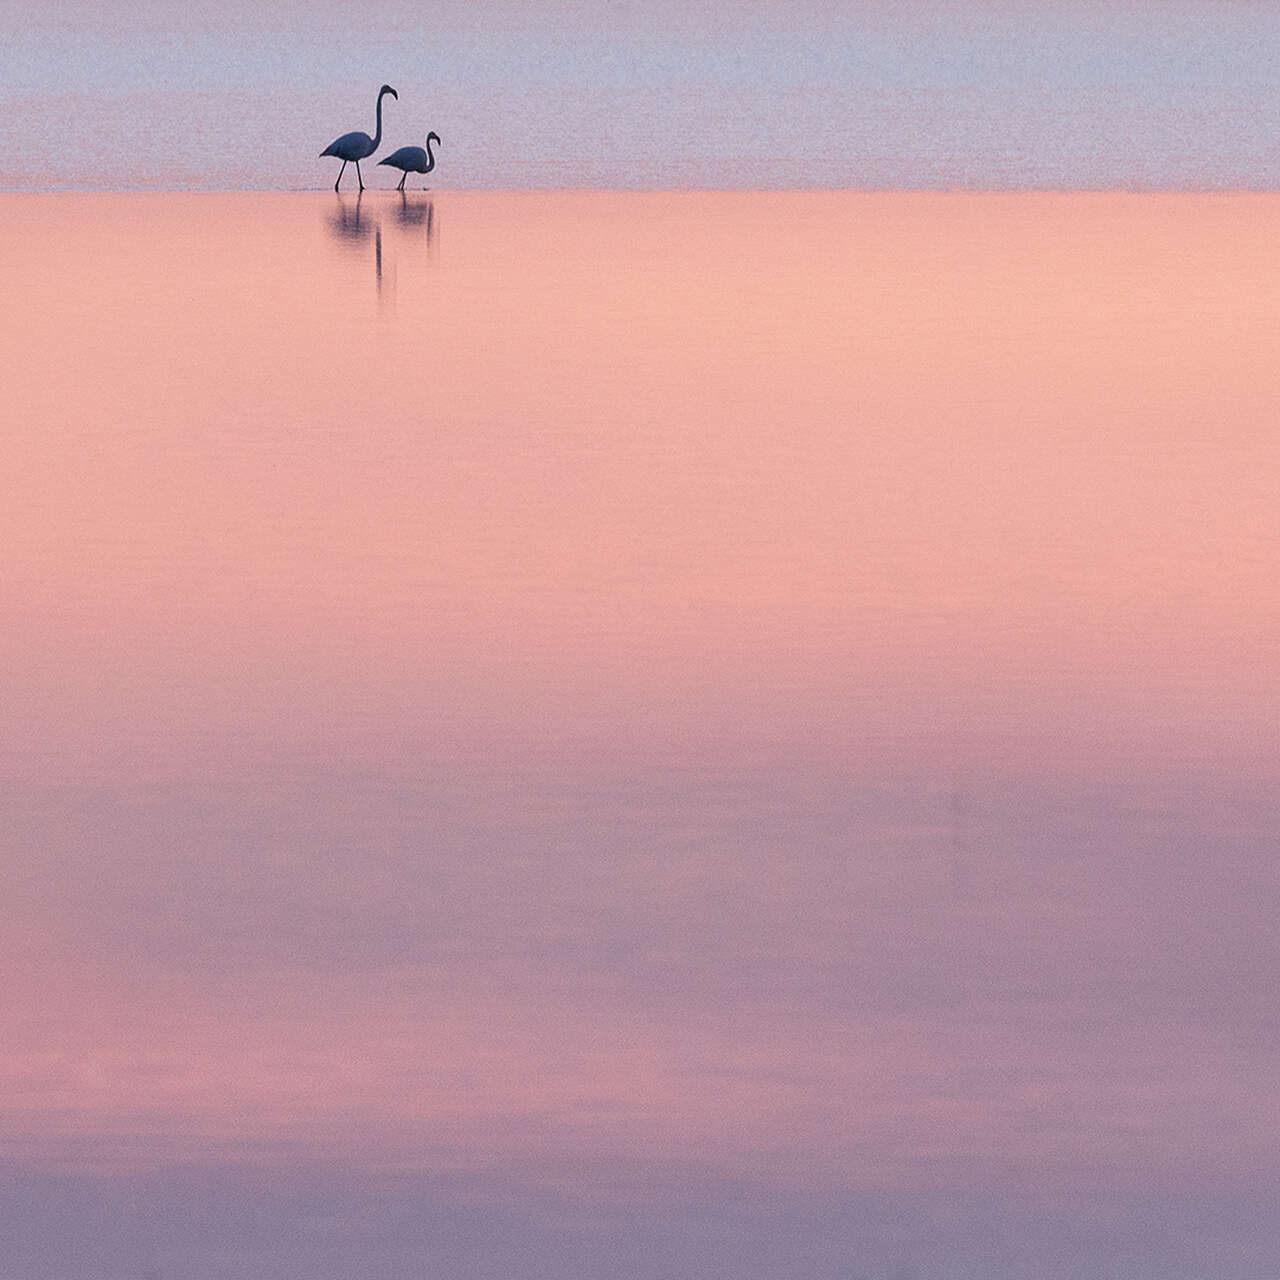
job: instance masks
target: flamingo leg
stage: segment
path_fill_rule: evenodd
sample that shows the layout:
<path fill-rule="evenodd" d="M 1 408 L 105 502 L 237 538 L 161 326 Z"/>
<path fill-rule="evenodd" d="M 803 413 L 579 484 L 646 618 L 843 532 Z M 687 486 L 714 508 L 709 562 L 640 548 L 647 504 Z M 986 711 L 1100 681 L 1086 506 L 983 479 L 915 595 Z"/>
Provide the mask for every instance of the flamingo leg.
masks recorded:
<path fill-rule="evenodd" d="M 358 159 L 355 163 L 359 184 L 360 191 L 365 190 L 362 178 Z"/>
<path fill-rule="evenodd" d="M 402 175 L 402 177 L 397 187 L 398 190 L 403 191 L 407 177 L 407 169 Z"/>
<path fill-rule="evenodd" d="M 334 187 L 336 193 L 339 189 L 339 185 L 347 164 L 347 161 L 344 160 Z"/>

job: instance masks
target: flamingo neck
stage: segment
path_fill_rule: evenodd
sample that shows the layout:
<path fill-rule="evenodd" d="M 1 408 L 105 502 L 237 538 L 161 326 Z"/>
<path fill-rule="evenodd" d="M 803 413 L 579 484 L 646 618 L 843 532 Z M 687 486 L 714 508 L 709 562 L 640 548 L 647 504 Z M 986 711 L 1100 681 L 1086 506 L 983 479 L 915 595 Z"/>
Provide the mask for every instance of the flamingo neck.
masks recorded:
<path fill-rule="evenodd" d="M 377 100 L 376 109 L 376 129 L 370 154 L 377 150 L 380 145 L 382 132 L 382 110 L 384 94 L 380 93 Z"/>
<path fill-rule="evenodd" d="M 430 136 L 426 140 L 427 164 L 424 173 L 428 173 L 434 168 L 435 158 L 432 149 L 432 140 Z"/>

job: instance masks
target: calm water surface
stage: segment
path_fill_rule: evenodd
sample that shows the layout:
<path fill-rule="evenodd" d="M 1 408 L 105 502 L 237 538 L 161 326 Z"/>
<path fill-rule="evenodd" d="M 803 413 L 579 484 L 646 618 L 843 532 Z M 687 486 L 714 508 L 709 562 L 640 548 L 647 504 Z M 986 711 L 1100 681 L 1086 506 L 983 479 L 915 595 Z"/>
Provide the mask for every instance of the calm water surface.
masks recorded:
<path fill-rule="evenodd" d="M 19 1228 L 14 1276 L 423 1276 L 567 1276 L 1264 1277 L 1280 1251 L 1268 1190 L 1277 1178 L 1278 758 L 1280 201 L 1272 196 L 369 193 L 360 201 L 328 194 L 3 196 L 0 716 L 3 1197 Z"/>

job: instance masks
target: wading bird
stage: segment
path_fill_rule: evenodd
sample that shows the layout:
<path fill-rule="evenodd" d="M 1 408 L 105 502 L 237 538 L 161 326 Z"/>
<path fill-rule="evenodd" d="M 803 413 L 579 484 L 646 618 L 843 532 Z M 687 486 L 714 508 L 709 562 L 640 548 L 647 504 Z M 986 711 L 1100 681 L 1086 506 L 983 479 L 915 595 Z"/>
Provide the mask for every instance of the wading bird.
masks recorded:
<path fill-rule="evenodd" d="M 414 146 L 402 147 L 377 163 L 392 166 L 405 171 L 396 189 L 403 190 L 405 181 L 410 172 L 425 174 L 431 172 L 435 164 L 435 158 L 431 148 L 432 142 L 439 144 L 442 139 L 433 131 L 428 134 L 426 141 L 426 149 Z"/>
<path fill-rule="evenodd" d="M 376 133 L 372 138 L 364 132 L 356 131 L 342 135 L 320 153 L 321 157 L 334 156 L 344 161 L 334 188 L 336 192 L 348 162 L 355 162 L 360 191 L 365 190 L 358 162 L 370 156 L 380 145 L 382 129 L 382 101 L 384 96 L 389 94 L 398 100 L 398 94 L 391 86 L 384 84 L 379 91 L 376 109 Z"/>

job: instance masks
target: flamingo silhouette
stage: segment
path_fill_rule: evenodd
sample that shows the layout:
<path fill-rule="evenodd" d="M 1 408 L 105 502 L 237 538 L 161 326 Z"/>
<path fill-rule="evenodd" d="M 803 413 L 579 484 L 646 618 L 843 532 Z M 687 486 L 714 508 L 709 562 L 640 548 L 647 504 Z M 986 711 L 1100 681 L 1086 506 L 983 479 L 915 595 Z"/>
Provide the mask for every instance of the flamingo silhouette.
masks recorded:
<path fill-rule="evenodd" d="M 360 191 L 365 190 L 358 162 L 373 154 L 380 144 L 382 131 L 382 101 L 384 96 L 389 94 L 398 100 L 398 94 L 391 86 L 383 84 L 379 91 L 376 109 L 376 133 L 372 138 L 361 130 L 345 134 L 338 138 L 320 153 L 321 157 L 334 156 L 344 161 L 334 188 L 338 192 L 341 179 L 349 162 L 355 162 Z"/>
<path fill-rule="evenodd" d="M 409 172 L 425 174 L 431 172 L 435 165 L 435 158 L 431 148 L 432 142 L 441 143 L 440 136 L 433 131 L 428 134 L 426 141 L 426 149 L 414 146 L 402 147 L 378 162 L 380 166 L 385 165 L 396 167 L 404 171 L 397 188 L 402 191 Z"/>

